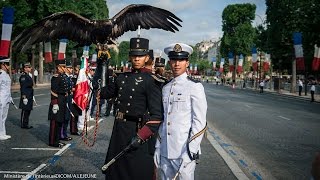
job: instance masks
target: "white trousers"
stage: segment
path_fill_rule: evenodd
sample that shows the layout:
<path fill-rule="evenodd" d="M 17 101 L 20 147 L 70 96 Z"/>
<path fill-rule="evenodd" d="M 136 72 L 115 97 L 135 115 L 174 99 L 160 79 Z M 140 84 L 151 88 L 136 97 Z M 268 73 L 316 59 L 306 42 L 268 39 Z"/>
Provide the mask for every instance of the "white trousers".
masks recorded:
<path fill-rule="evenodd" d="M 165 157 L 161 156 L 160 159 L 160 166 L 158 170 L 158 173 L 161 180 L 173 180 L 176 176 L 176 180 L 194 180 L 194 173 L 196 164 L 195 161 L 191 161 L 191 160 L 187 162 L 182 160 L 183 159 L 168 159 Z"/>
<path fill-rule="evenodd" d="M 9 103 L 3 104 L 0 103 L 0 136 L 6 135 L 5 122 L 7 118 L 9 107 Z"/>

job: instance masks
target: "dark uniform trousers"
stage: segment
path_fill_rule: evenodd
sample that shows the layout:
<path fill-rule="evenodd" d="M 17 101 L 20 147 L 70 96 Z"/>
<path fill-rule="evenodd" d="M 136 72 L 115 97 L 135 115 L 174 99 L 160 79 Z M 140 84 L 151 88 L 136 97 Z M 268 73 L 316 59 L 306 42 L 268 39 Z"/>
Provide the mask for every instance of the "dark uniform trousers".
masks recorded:
<path fill-rule="evenodd" d="M 20 85 L 21 98 L 20 99 L 19 108 L 22 109 L 21 116 L 21 128 L 23 128 L 28 127 L 29 123 L 29 118 L 31 111 L 33 108 L 33 97 L 34 93 L 33 88 L 33 81 L 29 74 L 25 72 L 23 72 L 19 79 Z M 24 104 L 22 100 L 26 98 L 28 100 L 27 104 Z"/>
<path fill-rule="evenodd" d="M 116 110 L 117 112 L 109 145 L 105 163 L 109 162 L 113 158 L 126 147 L 132 138 L 136 136 L 139 129 L 147 126 L 153 133 L 157 132 L 160 123 L 162 119 L 162 109 L 161 90 L 156 84 L 154 79 L 147 73 L 146 73 L 137 70 L 129 73 L 120 74 L 117 78 L 115 83 L 111 83 L 106 87 L 102 88 L 101 93 L 101 98 L 105 99 L 109 99 L 113 97 L 117 97 L 116 106 Z M 148 143 L 144 143 L 140 147 L 129 152 L 119 159 L 105 172 L 107 180 L 147 180 L 153 178 L 154 170 L 154 166 L 152 153 L 150 151 Z M 149 121 L 144 123 L 144 115 L 146 112 L 150 112 Z"/>
<path fill-rule="evenodd" d="M 59 75 L 54 75 L 51 80 L 51 102 L 49 107 L 48 118 L 50 121 L 49 142 L 49 146 L 59 147 L 60 140 L 59 142 L 63 121 L 64 122 L 65 117 L 66 103 L 66 95 L 67 89 L 66 80 L 62 75 L 58 74 Z M 54 115 L 53 110 L 53 105 L 57 105 L 59 106 L 59 110 Z"/>
<path fill-rule="evenodd" d="M 74 135 L 77 135 L 78 134 L 78 130 L 77 126 L 79 115 L 81 115 L 82 112 L 80 108 L 75 104 L 71 103 L 72 105 L 71 104 L 72 111 L 74 116 L 71 116 L 70 123 L 70 133 Z M 77 78 L 77 76 L 73 76 L 72 79 L 74 89 L 76 84 Z M 72 103 L 72 98 L 71 101 Z"/>

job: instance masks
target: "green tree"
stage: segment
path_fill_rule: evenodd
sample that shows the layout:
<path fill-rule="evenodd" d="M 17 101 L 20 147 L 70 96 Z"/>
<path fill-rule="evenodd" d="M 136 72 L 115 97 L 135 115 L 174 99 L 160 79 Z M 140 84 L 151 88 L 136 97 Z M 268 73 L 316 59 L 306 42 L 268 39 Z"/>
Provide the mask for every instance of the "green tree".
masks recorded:
<path fill-rule="evenodd" d="M 251 21 L 254 20 L 256 7 L 254 4 L 235 4 L 233 5 L 228 5 L 224 10 L 222 16 L 222 21 L 223 25 L 222 28 L 223 32 L 223 36 L 221 42 L 221 46 L 220 50 L 223 57 L 227 57 L 228 52 L 232 51 L 234 55 L 241 54 L 246 55 L 251 54 L 251 48 L 253 47 L 256 36 L 256 30 L 251 26 Z"/>
<path fill-rule="evenodd" d="M 119 67 L 122 60 L 122 62 L 127 62 L 129 59 L 129 48 L 130 44 L 129 41 L 122 41 L 119 45 L 119 52 L 118 61 L 119 59 L 118 64 Z"/>

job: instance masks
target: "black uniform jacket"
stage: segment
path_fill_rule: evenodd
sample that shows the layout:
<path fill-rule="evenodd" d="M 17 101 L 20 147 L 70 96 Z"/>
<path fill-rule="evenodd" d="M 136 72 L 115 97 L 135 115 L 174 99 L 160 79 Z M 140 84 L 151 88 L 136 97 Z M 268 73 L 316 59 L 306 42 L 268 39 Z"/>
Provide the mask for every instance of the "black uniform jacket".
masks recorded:
<path fill-rule="evenodd" d="M 136 71 L 119 74 L 115 82 L 116 83 L 111 83 L 106 87 L 102 88 L 101 93 L 101 97 L 105 99 L 116 97 L 115 105 L 117 113 L 123 114 L 123 118 L 116 118 L 114 124 L 109 146 L 105 162 L 109 161 L 125 148 L 133 137 L 137 135 L 137 132 L 141 127 L 146 126 L 155 134 L 157 131 L 163 116 L 162 109 L 162 96 L 160 87 L 156 83 L 154 79 L 148 72 L 143 72 L 140 70 L 134 70 Z M 113 179 L 121 180 L 132 179 L 152 179 L 154 170 L 153 157 L 150 152 L 148 143 L 145 143 L 136 150 L 135 151 L 131 151 L 126 154 L 109 167 L 106 173 L 106 179 L 110 180 Z M 150 119 L 140 121 L 148 111 Z"/>
<path fill-rule="evenodd" d="M 65 113 L 66 109 L 66 101 L 67 89 L 66 76 L 61 74 L 54 74 L 51 80 L 51 102 L 49 108 L 48 119 L 50 120 L 54 120 L 58 122 L 64 122 Z M 55 115 L 52 111 L 53 106 L 54 104 L 58 104 L 59 108 L 58 112 Z"/>
<path fill-rule="evenodd" d="M 19 79 L 20 85 L 21 98 L 20 99 L 19 108 L 23 110 L 32 110 L 33 108 L 33 97 L 34 93 L 33 86 L 33 80 L 29 75 L 28 73 L 24 72 L 23 72 Z M 23 99 L 25 96 L 28 100 L 27 106 L 23 104 Z"/>

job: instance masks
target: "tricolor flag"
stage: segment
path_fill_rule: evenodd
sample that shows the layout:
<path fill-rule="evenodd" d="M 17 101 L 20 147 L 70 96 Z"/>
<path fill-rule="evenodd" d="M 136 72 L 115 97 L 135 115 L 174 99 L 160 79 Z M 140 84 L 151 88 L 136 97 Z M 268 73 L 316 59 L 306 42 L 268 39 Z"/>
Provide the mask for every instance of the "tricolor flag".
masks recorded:
<path fill-rule="evenodd" d="M 51 42 L 49 41 L 50 42 L 45 42 L 44 49 L 45 47 L 45 56 L 44 59 L 45 57 L 45 62 L 48 63 L 52 62 L 52 55 L 51 46 Z"/>
<path fill-rule="evenodd" d="M 193 65 L 191 63 L 189 66 L 189 71 L 192 75 L 193 71 Z"/>
<path fill-rule="evenodd" d="M 219 68 L 220 73 L 223 73 L 224 71 L 224 66 L 223 68 L 225 59 L 223 58 L 221 58 L 220 65 L 220 70 Z"/>
<path fill-rule="evenodd" d="M 239 59 L 238 68 L 237 66 L 237 71 L 238 73 L 242 73 L 243 69 L 242 66 L 243 68 L 243 64 L 244 58 L 242 54 L 240 54 Z"/>
<path fill-rule="evenodd" d="M 230 72 L 233 72 L 234 70 L 234 59 L 233 54 L 234 53 L 230 52 L 228 54 L 229 68 Z"/>
<path fill-rule="evenodd" d="M 194 74 L 197 74 L 197 64 L 195 64 L 194 69 Z"/>
<path fill-rule="evenodd" d="M 256 48 L 252 48 L 252 66 L 254 71 L 257 71 L 258 66 L 257 59 L 257 49 Z"/>
<path fill-rule="evenodd" d="M 60 40 L 59 44 L 58 59 L 58 60 L 62 60 L 65 59 L 65 55 L 67 43 L 68 40 L 66 39 L 60 39 L 59 42 Z"/>
<path fill-rule="evenodd" d="M 302 43 L 302 33 L 298 32 L 295 32 L 293 35 L 294 45 L 296 61 L 296 68 L 297 70 L 301 70 L 301 71 L 305 70 L 304 59 Z"/>
<path fill-rule="evenodd" d="M 314 71 L 318 71 L 320 68 L 320 46 L 319 48 L 316 44 L 315 47 L 314 57 L 312 63 L 312 70 Z"/>
<path fill-rule="evenodd" d="M 76 85 L 73 99 L 76 105 L 83 111 L 86 109 L 89 99 L 88 100 L 89 88 L 88 79 L 86 74 L 88 62 L 87 64 L 87 58 L 83 57 L 81 57 L 81 64 L 79 73 Z"/>
<path fill-rule="evenodd" d="M 212 66 L 213 70 L 216 70 L 216 57 L 212 57 L 211 61 L 212 59 Z"/>
<path fill-rule="evenodd" d="M 271 58 L 270 54 L 267 54 L 266 52 L 265 57 L 263 64 L 263 68 L 265 72 L 269 71 L 270 66 L 271 62 Z"/>
<path fill-rule="evenodd" d="M 0 56 L 5 57 L 9 57 L 9 51 L 11 40 L 12 29 L 14 18 L 14 9 L 11 7 L 4 7 L 2 10 L 3 16 L 2 33 L 0 47 Z"/>
<path fill-rule="evenodd" d="M 89 58 L 89 46 L 84 46 L 83 49 L 83 55 L 85 58 Z"/>

